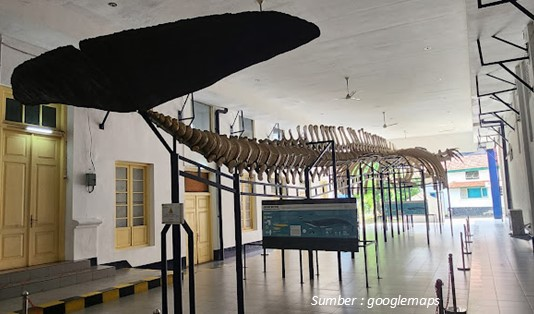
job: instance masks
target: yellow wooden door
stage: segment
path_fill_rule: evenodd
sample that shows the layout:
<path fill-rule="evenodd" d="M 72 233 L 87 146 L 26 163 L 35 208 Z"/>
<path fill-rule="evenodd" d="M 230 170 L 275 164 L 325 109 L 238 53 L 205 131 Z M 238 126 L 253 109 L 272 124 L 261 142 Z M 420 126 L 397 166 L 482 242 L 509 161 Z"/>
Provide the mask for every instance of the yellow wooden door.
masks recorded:
<path fill-rule="evenodd" d="M 22 132 L 4 130 L 2 138 L 2 148 L 1 187 L 0 191 L 2 203 L 0 207 L 0 269 L 7 269 L 53 262 L 59 260 L 59 219 L 60 163 L 60 146 L 61 140 L 58 138 L 26 134 Z"/>
<path fill-rule="evenodd" d="M 210 201 L 210 197 L 208 193 L 185 193 L 185 217 L 194 234 L 194 256 L 195 264 L 207 262 L 212 260 L 211 229 Z"/>
<path fill-rule="evenodd" d="M 2 162 L 1 173 L 1 197 L 2 203 L 0 209 L 0 269 L 7 269 L 28 266 L 28 252 L 27 247 L 28 239 L 29 215 L 29 202 L 31 151 L 31 136 L 21 133 L 5 131 L 1 139 Z"/>
<path fill-rule="evenodd" d="M 60 149 L 60 141 L 56 138 L 36 135 L 32 135 L 32 149 L 30 201 L 29 211 L 30 215 L 29 242 L 29 265 L 35 265 L 53 262 L 58 260 L 59 198 L 60 167 L 59 163 Z"/>
<path fill-rule="evenodd" d="M 197 195 L 196 198 L 197 226 L 197 258 L 197 263 L 202 263 L 207 262 L 212 260 L 211 233 L 210 198 L 209 194 L 207 195 Z"/>
<path fill-rule="evenodd" d="M 196 219 L 196 199 L 195 195 L 190 193 L 185 193 L 185 200 L 184 204 L 185 210 L 185 219 L 188 224 L 193 231 L 194 243 L 194 256 L 195 264 L 199 263 L 198 262 L 198 258 L 196 240 L 197 235 L 196 224 L 197 224 Z M 189 256 L 189 252 L 188 245 L 186 245 L 186 255 Z M 187 258 L 187 263 L 189 263 L 189 258 Z"/>

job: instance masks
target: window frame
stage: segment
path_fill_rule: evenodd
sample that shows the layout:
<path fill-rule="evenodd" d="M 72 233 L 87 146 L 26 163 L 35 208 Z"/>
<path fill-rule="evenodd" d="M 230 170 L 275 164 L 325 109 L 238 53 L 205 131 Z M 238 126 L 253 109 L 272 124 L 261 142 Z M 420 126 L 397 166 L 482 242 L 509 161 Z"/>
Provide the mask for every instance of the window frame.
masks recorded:
<path fill-rule="evenodd" d="M 194 114 L 194 118 L 191 122 L 191 126 L 200 130 L 212 131 L 212 115 L 213 107 L 205 103 L 194 100 L 192 104 Z M 198 111 L 199 107 L 205 107 L 206 110 L 207 108 L 207 121 L 208 127 L 207 129 L 202 126 L 195 125 L 195 119 L 198 123 L 197 117 L 204 117 L 203 114 L 199 114 L 200 112 L 204 112 L 204 110 L 199 110 Z"/>
<path fill-rule="evenodd" d="M 38 119 L 39 119 L 38 123 L 30 123 L 26 122 L 26 108 L 28 106 L 19 102 L 12 97 L 6 97 L 5 108 L 3 114 L 3 122 L 9 124 L 28 126 L 33 126 L 47 128 L 52 130 L 56 130 L 60 129 L 61 125 L 60 126 L 61 118 L 61 109 L 60 105 L 56 104 L 42 104 L 31 107 L 38 107 Z M 8 107 L 7 109 L 8 103 L 8 99 L 12 100 L 18 103 L 21 107 L 21 121 L 15 121 L 7 119 Z M 47 126 L 43 124 L 43 108 L 55 108 L 55 126 Z"/>
<path fill-rule="evenodd" d="M 151 209 L 149 185 L 150 187 L 150 164 L 131 162 L 117 161 L 115 164 L 115 188 L 114 219 L 115 241 L 114 240 L 115 249 L 122 249 L 147 246 L 150 244 L 149 233 L 150 211 Z M 117 196 L 120 193 L 126 193 L 126 218 L 117 218 L 117 208 L 123 203 L 118 203 Z M 134 183 L 142 181 L 142 203 L 135 203 L 133 194 L 141 192 L 134 190 Z M 118 191 L 117 186 L 117 181 L 126 181 L 126 192 Z M 118 168 L 126 168 L 126 179 L 116 177 Z M 134 172 L 137 168 L 143 170 L 143 180 L 138 180 L 135 179 Z M 143 205 L 143 216 L 134 216 L 135 212 L 135 206 Z M 126 226 L 117 226 L 117 219 L 126 219 Z M 143 218 L 143 224 L 135 225 L 135 219 Z M 123 241 L 126 236 L 127 242 Z"/>
<path fill-rule="evenodd" d="M 255 130 L 254 132 L 255 126 L 255 121 L 252 119 L 246 117 L 242 117 L 243 121 L 242 123 L 243 129 L 243 133 L 242 131 L 241 137 L 246 137 L 250 139 L 256 138 L 255 137 Z"/>
<path fill-rule="evenodd" d="M 465 180 L 479 180 L 480 178 L 480 171 L 478 170 L 473 170 L 471 171 L 465 171 Z"/>
<path fill-rule="evenodd" d="M 253 195 L 240 195 L 241 209 L 241 230 L 245 232 L 257 230 L 256 217 L 256 197 Z M 254 185 L 255 177 L 254 175 L 250 176 L 244 174 L 241 176 L 241 180 L 245 180 L 245 182 L 240 182 L 240 193 L 254 193 Z M 246 224 L 246 220 L 250 220 L 250 225 L 249 228 Z M 248 201 L 249 206 L 246 205 Z"/>

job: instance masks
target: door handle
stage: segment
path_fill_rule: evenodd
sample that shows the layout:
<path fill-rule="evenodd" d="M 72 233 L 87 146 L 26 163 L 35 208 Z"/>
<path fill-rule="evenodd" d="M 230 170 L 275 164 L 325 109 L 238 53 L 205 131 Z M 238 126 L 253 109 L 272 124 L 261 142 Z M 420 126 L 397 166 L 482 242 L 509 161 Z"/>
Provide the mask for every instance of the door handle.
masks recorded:
<path fill-rule="evenodd" d="M 33 215 L 30 215 L 30 228 L 34 227 L 33 226 L 33 223 L 38 221 L 37 219 L 33 219 Z"/>

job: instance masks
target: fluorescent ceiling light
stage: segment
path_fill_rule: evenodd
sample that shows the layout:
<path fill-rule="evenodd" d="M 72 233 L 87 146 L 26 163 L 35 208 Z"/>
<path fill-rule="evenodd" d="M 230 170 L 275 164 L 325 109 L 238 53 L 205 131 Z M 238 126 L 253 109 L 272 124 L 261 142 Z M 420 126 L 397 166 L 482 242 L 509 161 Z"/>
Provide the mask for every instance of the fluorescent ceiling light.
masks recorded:
<path fill-rule="evenodd" d="M 52 130 L 44 128 L 31 126 L 27 126 L 26 129 L 28 131 L 37 133 L 48 134 L 52 134 L 53 132 Z"/>

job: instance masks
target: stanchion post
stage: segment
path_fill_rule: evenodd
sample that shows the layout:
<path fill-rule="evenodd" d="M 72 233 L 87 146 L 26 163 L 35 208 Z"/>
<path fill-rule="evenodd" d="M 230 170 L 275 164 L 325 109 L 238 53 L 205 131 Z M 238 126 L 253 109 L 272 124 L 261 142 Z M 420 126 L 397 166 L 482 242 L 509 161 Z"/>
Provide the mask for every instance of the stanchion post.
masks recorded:
<path fill-rule="evenodd" d="M 462 267 L 458 267 L 457 269 L 463 271 L 468 271 L 471 269 L 468 267 L 466 267 L 465 263 L 465 259 L 464 242 L 464 237 L 462 232 L 460 232 L 461 251 L 462 257 Z"/>
<path fill-rule="evenodd" d="M 468 215 L 466 219 L 467 229 L 467 237 L 470 238 L 474 235 L 471 233 L 470 222 L 470 218 Z"/>
<path fill-rule="evenodd" d="M 22 294 L 22 313 L 24 314 L 28 314 L 29 312 L 29 292 L 27 291 L 23 291 Z"/>
<path fill-rule="evenodd" d="M 458 308 L 457 307 L 456 295 L 455 286 L 454 272 L 453 259 L 453 255 L 451 254 L 448 255 L 449 269 L 449 273 L 451 285 L 451 289 L 453 301 L 453 309 L 454 313 L 456 313 Z"/>
<path fill-rule="evenodd" d="M 437 279 L 435 285 L 436 295 L 438 299 L 438 309 L 437 314 L 445 314 L 444 308 L 443 297 L 443 285 L 444 285 L 441 279 Z"/>
<path fill-rule="evenodd" d="M 472 254 L 472 252 L 469 247 L 469 243 L 471 243 L 471 241 L 467 241 L 467 238 L 465 234 L 466 230 L 466 226 L 465 224 L 463 225 L 464 229 L 464 235 L 463 235 L 465 246 L 465 253 L 463 254 Z"/>

